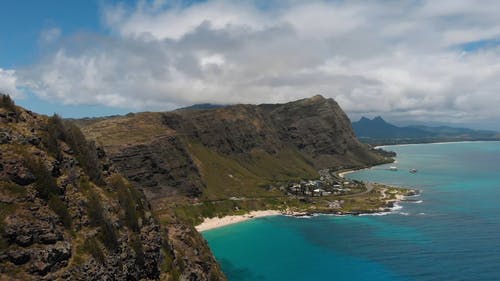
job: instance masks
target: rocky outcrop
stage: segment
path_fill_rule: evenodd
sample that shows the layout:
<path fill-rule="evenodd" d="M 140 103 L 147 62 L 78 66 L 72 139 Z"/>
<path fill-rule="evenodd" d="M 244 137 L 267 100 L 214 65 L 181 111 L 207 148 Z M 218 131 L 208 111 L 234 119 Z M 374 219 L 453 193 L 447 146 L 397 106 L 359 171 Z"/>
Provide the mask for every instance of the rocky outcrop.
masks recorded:
<path fill-rule="evenodd" d="M 87 142 L 76 127 L 55 117 L 50 118 L 32 113 L 14 105 L 5 97 L 0 97 L 0 280 L 156 280 L 160 278 L 162 261 L 168 258 L 162 253 L 163 241 L 160 227 L 142 195 L 117 173 L 104 151 Z"/>
<path fill-rule="evenodd" d="M 196 167 L 182 143 L 176 136 L 164 136 L 155 138 L 149 144 L 142 144 L 126 146 L 121 149 L 117 152 L 111 155 L 111 159 L 115 165 L 120 171 L 124 171 L 129 180 L 133 182 L 144 191 L 145 195 L 150 199 L 158 198 L 176 195 L 180 193 L 193 197 L 199 196 L 202 192 L 203 188 L 203 184 Z"/>

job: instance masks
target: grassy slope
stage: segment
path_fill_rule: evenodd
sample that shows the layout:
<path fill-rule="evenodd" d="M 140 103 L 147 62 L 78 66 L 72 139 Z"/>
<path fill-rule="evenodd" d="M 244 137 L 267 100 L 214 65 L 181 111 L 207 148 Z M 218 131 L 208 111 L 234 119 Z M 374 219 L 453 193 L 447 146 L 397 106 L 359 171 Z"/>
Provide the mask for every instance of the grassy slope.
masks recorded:
<path fill-rule="evenodd" d="M 264 185 L 292 180 L 317 177 L 317 172 L 301 157 L 299 153 L 292 150 L 286 150 L 273 155 L 258 151 L 253 152 L 251 156 L 226 156 L 209 149 L 198 143 L 188 142 L 187 147 L 199 169 L 207 186 L 203 195 L 203 200 L 217 200 L 226 199 L 230 197 L 265 197 L 281 195 L 279 191 L 268 191 L 263 188 Z"/>

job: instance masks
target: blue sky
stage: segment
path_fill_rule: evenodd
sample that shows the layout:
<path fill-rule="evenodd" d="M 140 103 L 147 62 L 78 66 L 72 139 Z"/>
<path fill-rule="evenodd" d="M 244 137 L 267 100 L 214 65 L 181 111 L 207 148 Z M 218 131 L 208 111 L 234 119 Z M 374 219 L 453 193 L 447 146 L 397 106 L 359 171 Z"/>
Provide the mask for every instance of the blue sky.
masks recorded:
<path fill-rule="evenodd" d="M 77 1 L 48 0 L 40 1 L 2 1 L 0 13 L 0 91 L 10 93 L 19 104 L 41 113 L 50 114 L 56 112 L 67 117 L 99 116 L 127 113 L 133 111 L 164 111 L 196 103 L 261 103 L 284 102 L 319 94 L 334 98 L 354 120 L 363 115 L 372 116 L 381 115 L 393 122 L 434 122 L 462 124 L 499 129 L 500 82 L 500 2 L 488 0 L 479 5 L 473 0 L 412 1 L 338 1 L 252 0 L 234 1 L 224 0 L 190 1 L 162 0 L 126 1 L 113 0 Z"/>
<path fill-rule="evenodd" d="M 107 33 L 101 23 L 101 18 L 99 6 L 110 2 L 87 0 L 83 1 L 45 0 L 15 1 L 7 0 L 2 2 L 2 9 L 0 9 L 0 68 L 23 68 L 28 67 L 39 59 L 46 51 L 40 37 L 44 30 L 55 28 L 60 30 L 62 36 L 79 32 L 86 32 Z M 102 105 L 64 105 L 54 101 L 45 100 L 38 97 L 32 92 L 27 90 L 24 99 L 17 99 L 17 103 L 34 111 L 46 114 L 57 113 L 67 117 L 100 116 L 104 115 L 123 114 L 131 111 L 126 108 L 113 108 Z"/>
<path fill-rule="evenodd" d="M 100 23 L 99 6 L 98 1 L 89 0 L 85 1 L 46 0 L 40 1 L 37 0 L 25 1 L 6 0 L 2 2 L 2 9 L 0 9 L 0 61 L 3 68 L 8 68 L 24 66 L 32 63 L 36 60 L 40 53 L 40 48 L 39 37 L 42 30 L 49 28 L 57 27 L 61 28 L 63 35 L 85 30 L 95 32 L 104 32 Z"/>

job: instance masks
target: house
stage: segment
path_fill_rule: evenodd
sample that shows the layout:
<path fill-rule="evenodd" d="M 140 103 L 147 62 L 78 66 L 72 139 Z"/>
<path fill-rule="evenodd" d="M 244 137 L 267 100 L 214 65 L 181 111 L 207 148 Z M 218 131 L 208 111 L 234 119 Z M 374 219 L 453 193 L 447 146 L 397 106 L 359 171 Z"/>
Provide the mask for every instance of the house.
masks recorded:
<path fill-rule="evenodd" d="M 325 190 L 318 188 L 313 190 L 313 194 L 316 196 L 322 196 L 323 192 L 325 192 Z"/>

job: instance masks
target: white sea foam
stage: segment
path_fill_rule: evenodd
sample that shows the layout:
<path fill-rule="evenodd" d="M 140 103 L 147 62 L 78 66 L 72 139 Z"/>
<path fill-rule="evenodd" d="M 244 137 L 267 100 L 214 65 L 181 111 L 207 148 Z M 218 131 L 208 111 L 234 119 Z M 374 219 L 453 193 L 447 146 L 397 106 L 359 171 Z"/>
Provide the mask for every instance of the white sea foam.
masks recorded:
<path fill-rule="evenodd" d="M 404 207 L 398 204 L 399 203 L 394 203 L 394 205 L 391 209 L 392 212 L 399 210 L 400 210 Z"/>
<path fill-rule="evenodd" d="M 359 214 L 359 216 L 383 216 L 391 214 L 393 212 L 378 212 L 376 213 L 371 213 Z"/>

